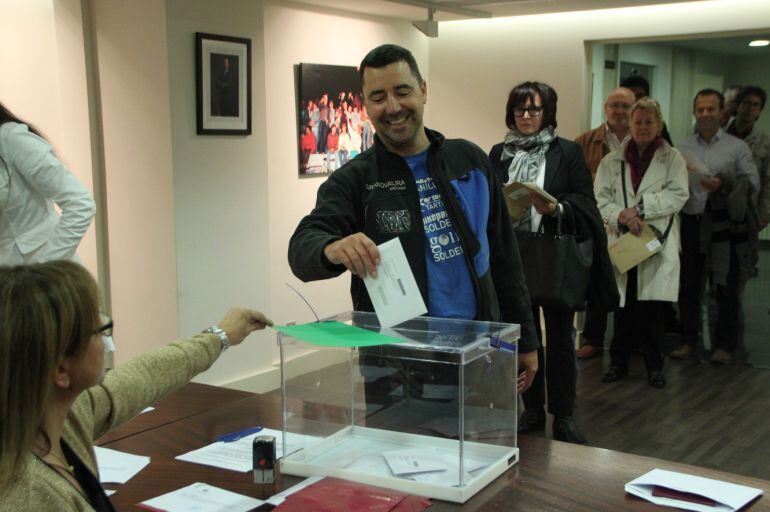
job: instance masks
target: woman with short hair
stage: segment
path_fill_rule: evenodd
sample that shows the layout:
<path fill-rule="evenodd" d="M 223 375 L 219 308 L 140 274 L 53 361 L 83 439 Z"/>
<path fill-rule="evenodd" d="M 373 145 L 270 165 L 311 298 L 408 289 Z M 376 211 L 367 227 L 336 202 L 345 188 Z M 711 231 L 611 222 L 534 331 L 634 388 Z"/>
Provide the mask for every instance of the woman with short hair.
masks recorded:
<path fill-rule="evenodd" d="M 664 302 L 675 302 L 678 298 L 680 265 L 679 260 L 680 243 L 678 213 L 689 197 L 687 169 L 683 157 L 661 137 L 663 118 L 658 102 L 650 98 L 642 98 L 633 105 L 629 113 L 631 138 L 617 150 L 606 155 L 599 165 L 594 186 L 599 209 L 608 229 L 608 237 L 610 244 L 627 231 L 639 236 L 645 223 L 654 228 L 663 246 L 661 250 L 624 274 L 614 271 L 622 300 L 621 309 L 614 315 L 614 333 L 610 348 L 611 362 L 603 378 L 604 382 L 613 382 L 627 376 L 631 348 L 635 336 L 641 341 L 649 386 L 657 388 L 666 387 L 661 351 L 664 317 Z"/>
<path fill-rule="evenodd" d="M 603 226 L 593 194 L 592 180 L 579 145 L 555 135 L 557 94 L 549 85 L 539 82 L 524 82 L 513 88 L 508 97 L 505 120 L 509 129 L 503 142 L 492 147 L 490 158 L 502 183 L 534 182 L 558 200 L 558 204 L 550 203 L 531 192 L 532 206 L 521 219 L 513 220 L 516 231 L 537 231 L 542 221 L 545 232 L 555 233 L 557 209 L 562 213 L 565 232 L 577 231 L 597 240 L 592 270 L 597 307 L 612 310 L 617 302 L 617 294 L 610 269 Z M 540 304 L 533 296 L 533 317 L 538 319 L 542 308 L 547 336 L 547 347 L 538 349 L 538 359 L 542 362 L 530 389 L 522 394 L 525 410 L 520 419 L 518 433 L 530 433 L 544 430 L 546 421 L 544 406 L 547 387 L 548 411 L 554 415 L 553 434 L 555 439 L 574 443 L 587 444 L 574 422 L 576 375 L 576 355 L 572 336 L 574 311 Z M 536 322 L 538 336 L 541 340 L 540 323 Z M 523 258 L 522 264 L 527 274 L 527 260 Z"/>
<path fill-rule="evenodd" d="M 95 281 L 81 265 L 69 261 L 56 261 L 47 263 L 0 268 L 0 371 L 0 480 L 2 510 L 25 511 L 109 511 L 113 509 L 99 482 L 93 442 L 111 429 L 130 419 L 142 410 L 209 367 L 229 345 L 237 345 L 251 332 L 273 323 L 261 313 L 246 309 L 231 309 L 218 325 L 192 337 L 146 353 L 103 375 L 104 349 L 102 336 L 111 334 L 112 320 L 99 313 L 99 293 Z"/>

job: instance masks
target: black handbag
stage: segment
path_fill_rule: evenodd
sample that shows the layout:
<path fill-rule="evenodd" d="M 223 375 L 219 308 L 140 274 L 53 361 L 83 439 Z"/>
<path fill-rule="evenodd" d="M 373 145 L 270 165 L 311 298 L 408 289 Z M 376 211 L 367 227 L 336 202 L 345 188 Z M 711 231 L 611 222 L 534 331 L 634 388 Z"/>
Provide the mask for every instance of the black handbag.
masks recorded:
<path fill-rule="evenodd" d="M 547 307 L 577 311 L 585 310 L 586 303 L 586 294 L 593 257 L 593 245 L 591 237 L 579 235 L 575 233 L 564 233 L 562 229 L 562 217 L 565 213 L 557 206 L 556 212 L 557 222 L 557 233 L 545 233 L 542 220 L 536 232 L 519 230 L 515 230 L 529 292 L 533 304 Z M 568 211 L 574 220 L 571 205 L 562 201 L 563 208 Z"/>

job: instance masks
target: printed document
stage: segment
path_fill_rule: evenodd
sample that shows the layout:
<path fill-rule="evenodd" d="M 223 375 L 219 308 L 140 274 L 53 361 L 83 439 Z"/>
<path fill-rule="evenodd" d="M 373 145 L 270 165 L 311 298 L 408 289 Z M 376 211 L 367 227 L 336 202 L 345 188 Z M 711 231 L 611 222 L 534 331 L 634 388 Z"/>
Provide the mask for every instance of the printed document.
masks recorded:
<path fill-rule="evenodd" d="M 380 264 L 377 269 L 377 279 L 367 275 L 364 280 L 369 295 L 381 326 L 391 327 L 428 312 L 408 262 L 399 238 L 396 237 L 378 246 L 380 257 Z"/>
<path fill-rule="evenodd" d="M 263 501 L 199 482 L 138 504 L 139 507 L 155 511 L 172 512 L 187 512 L 191 511 L 202 512 L 248 512 L 262 505 Z"/>
<path fill-rule="evenodd" d="M 437 452 L 430 450 L 423 450 L 406 449 L 400 450 L 385 451 L 382 454 L 391 470 L 397 476 L 434 471 L 442 471 L 448 469 L 448 465 Z"/>

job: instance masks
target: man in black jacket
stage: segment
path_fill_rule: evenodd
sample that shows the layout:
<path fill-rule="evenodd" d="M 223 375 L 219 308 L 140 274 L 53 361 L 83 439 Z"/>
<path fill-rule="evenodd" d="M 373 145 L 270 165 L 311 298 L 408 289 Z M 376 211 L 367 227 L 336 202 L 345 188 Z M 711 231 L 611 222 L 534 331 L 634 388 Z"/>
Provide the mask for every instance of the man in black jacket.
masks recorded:
<path fill-rule="evenodd" d="M 335 172 L 319 189 L 315 209 L 299 223 L 289 245 L 289 263 L 295 275 L 304 281 L 336 277 L 347 269 L 352 272 L 351 293 L 354 309 L 371 312 L 373 308 L 362 278 L 368 274 L 375 277 L 379 260 L 378 245 L 398 235 L 431 316 L 520 323 L 519 363 L 522 369 L 517 381 L 519 393 L 529 386 L 537 370 L 537 339 L 518 249 L 500 189 L 487 157 L 481 149 L 466 140 L 447 140 L 437 132 L 425 129 L 422 117 L 428 89 L 409 50 L 393 45 L 383 45 L 371 51 L 363 60 L 359 69 L 366 108 L 377 133 L 374 146 Z"/>

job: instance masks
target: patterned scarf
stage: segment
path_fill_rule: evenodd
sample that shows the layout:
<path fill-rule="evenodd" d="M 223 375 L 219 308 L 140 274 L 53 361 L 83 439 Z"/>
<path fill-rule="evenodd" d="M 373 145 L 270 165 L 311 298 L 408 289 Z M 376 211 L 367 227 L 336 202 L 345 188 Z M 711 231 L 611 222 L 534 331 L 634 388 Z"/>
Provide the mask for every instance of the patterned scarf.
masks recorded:
<path fill-rule="evenodd" d="M 531 182 L 535 180 L 539 168 L 545 157 L 546 152 L 550 144 L 556 136 L 554 128 L 550 126 L 535 134 L 523 136 L 515 129 L 511 129 L 506 135 L 501 160 L 512 158 L 508 171 L 508 179 L 505 184 L 509 184 L 515 181 L 522 182 Z"/>
<path fill-rule="evenodd" d="M 532 135 L 522 135 L 515 129 L 511 129 L 506 135 L 501 160 L 511 159 L 508 171 L 508 179 L 505 184 L 509 184 L 513 182 L 532 182 L 536 180 L 538 172 L 550 144 L 556 137 L 554 128 L 550 126 Z M 523 218 L 518 221 L 514 221 L 514 228 L 519 229 L 530 230 L 531 209 L 528 209 Z"/>

